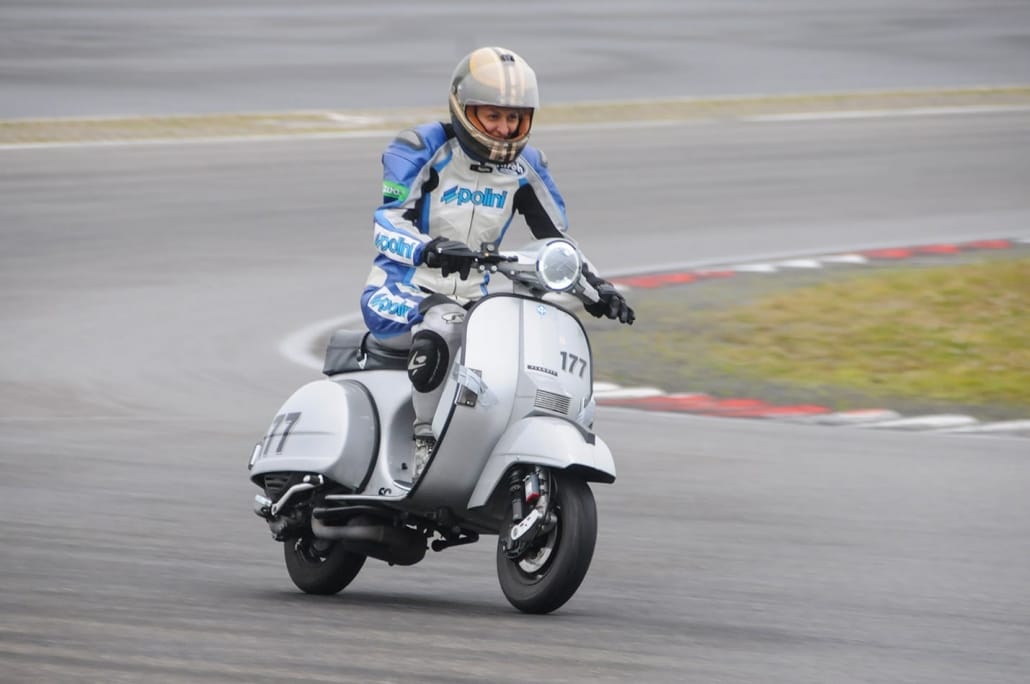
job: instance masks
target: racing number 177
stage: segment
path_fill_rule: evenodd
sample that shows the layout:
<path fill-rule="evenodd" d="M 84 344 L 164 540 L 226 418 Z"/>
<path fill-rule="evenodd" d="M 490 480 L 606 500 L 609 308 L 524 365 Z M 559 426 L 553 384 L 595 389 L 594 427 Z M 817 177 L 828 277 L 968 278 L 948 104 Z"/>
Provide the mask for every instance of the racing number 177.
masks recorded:
<path fill-rule="evenodd" d="M 285 423 L 285 427 L 275 451 L 277 454 L 282 453 L 286 440 L 294 426 L 301 416 L 301 412 L 294 412 L 286 414 L 280 414 L 275 417 L 268 435 L 267 435 L 262 455 L 267 454 L 276 433 L 280 426 Z"/>
<path fill-rule="evenodd" d="M 562 365 L 563 370 L 579 377 L 583 377 L 587 366 L 587 360 L 569 352 L 561 351 Z"/>

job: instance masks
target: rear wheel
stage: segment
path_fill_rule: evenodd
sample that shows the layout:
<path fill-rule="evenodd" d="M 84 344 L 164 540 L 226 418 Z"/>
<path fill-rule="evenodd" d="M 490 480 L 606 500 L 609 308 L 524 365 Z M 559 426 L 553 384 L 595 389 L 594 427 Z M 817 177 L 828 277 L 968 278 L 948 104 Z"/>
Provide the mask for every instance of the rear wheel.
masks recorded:
<path fill-rule="evenodd" d="M 366 556 L 348 551 L 340 543 L 305 536 L 293 539 L 287 539 L 284 543 L 285 562 L 290 578 L 298 588 L 309 594 L 328 595 L 337 593 L 347 586 L 357 575 L 366 560 Z"/>
<path fill-rule="evenodd" d="M 555 484 L 551 509 L 557 517 L 557 523 L 549 532 L 541 534 L 524 554 L 514 559 L 508 557 L 499 540 L 496 559 L 499 580 L 503 592 L 511 604 L 523 612 L 540 614 L 554 611 L 568 601 L 578 589 L 588 570 L 596 542 L 597 523 L 595 502 L 589 485 L 577 478 L 565 475 L 552 477 Z M 510 510 L 501 529 L 501 535 L 507 535 L 513 523 Z"/>

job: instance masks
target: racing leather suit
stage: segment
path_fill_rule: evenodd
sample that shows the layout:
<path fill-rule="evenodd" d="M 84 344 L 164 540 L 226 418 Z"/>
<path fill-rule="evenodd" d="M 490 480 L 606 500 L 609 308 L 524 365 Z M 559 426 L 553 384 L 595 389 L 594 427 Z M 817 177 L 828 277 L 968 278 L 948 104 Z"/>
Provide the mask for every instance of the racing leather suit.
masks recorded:
<path fill-rule="evenodd" d="M 418 307 L 425 297 L 436 292 L 462 305 L 486 295 L 490 275 L 473 271 L 467 280 L 461 281 L 457 273 L 443 277 L 439 271 L 421 264 L 424 245 L 437 236 L 462 242 L 477 251 L 483 243 L 500 244 L 516 213 L 521 213 L 535 238 L 564 236 L 567 226 L 564 201 L 550 176 L 543 153 L 527 145 L 518 158 L 509 164 L 483 163 L 467 154 L 454 136 L 450 124 L 430 123 L 402 132 L 387 148 L 382 156 L 384 204 L 374 214 L 374 241 L 377 253 L 360 301 L 365 323 L 376 338 L 385 341 L 407 333 L 424 318 Z"/>
<path fill-rule="evenodd" d="M 521 213 L 535 238 L 564 236 L 567 226 L 564 201 L 552 180 L 543 153 L 528 145 L 511 164 L 483 163 L 467 154 L 455 137 L 450 124 L 431 123 L 401 132 L 383 153 L 383 202 L 374 217 L 374 242 L 377 252 L 361 298 L 362 315 L 371 333 L 385 345 L 401 349 L 411 347 L 408 370 L 413 385 L 414 431 L 415 438 L 432 437 L 432 419 L 444 389 L 441 378 L 460 343 L 466 304 L 487 294 L 489 274 L 472 271 L 465 281 L 455 272 L 446 276 L 422 263 L 425 244 L 438 237 L 459 241 L 478 251 L 483 243 L 500 244 L 516 213 Z M 427 365 L 440 369 L 428 383 L 422 375 Z"/>

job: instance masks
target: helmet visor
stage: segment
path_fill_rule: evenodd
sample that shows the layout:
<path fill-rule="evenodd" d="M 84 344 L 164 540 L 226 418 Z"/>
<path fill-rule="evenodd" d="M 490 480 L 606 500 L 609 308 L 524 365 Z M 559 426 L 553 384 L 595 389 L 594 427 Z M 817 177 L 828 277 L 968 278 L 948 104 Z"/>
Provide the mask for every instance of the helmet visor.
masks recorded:
<path fill-rule="evenodd" d="M 465 109 L 466 118 L 482 133 L 496 140 L 520 140 L 528 135 L 532 124 L 533 110 L 529 109 L 503 109 L 502 113 L 510 111 L 518 113 L 518 122 L 507 134 L 502 136 L 493 134 L 480 116 L 479 105 L 468 105 Z M 493 105 L 484 105 L 488 107 Z"/>

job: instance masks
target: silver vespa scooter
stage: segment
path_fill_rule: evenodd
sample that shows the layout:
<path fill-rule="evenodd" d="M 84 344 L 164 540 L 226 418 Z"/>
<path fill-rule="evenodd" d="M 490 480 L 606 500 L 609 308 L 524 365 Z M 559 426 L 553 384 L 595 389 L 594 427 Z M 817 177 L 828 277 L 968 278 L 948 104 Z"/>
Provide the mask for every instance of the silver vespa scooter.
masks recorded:
<path fill-rule="evenodd" d="M 288 574 L 299 589 L 312 594 L 334 594 L 350 584 L 369 556 L 396 565 L 412 565 L 424 559 L 428 545 L 435 551 L 477 541 L 481 534 L 498 535 L 496 563 L 500 585 L 509 602 L 524 613 L 546 613 L 561 607 L 577 591 L 589 567 L 596 540 L 596 507 L 588 482 L 614 483 L 616 470 L 609 447 L 593 431 L 593 367 L 589 342 L 579 319 L 554 300 L 596 302 L 598 295 L 582 275 L 582 253 L 567 239 L 538 240 L 519 252 L 502 254 L 485 247 L 478 257 L 478 269 L 508 277 L 512 291 L 489 294 L 470 307 L 460 350 L 450 369 L 432 427 L 439 440 L 418 479 L 413 478 L 411 385 L 405 370 L 406 356 L 378 346 L 367 332 L 338 331 L 330 342 L 324 379 L 305 384 L 284 403 L 250 458 L 250 479 L 264 491 L 256 497 L 255 512 L 267 521 L 275 539 L 283 542 Z"/>

